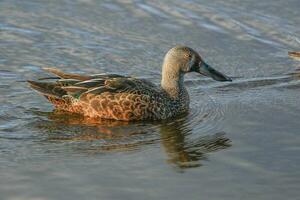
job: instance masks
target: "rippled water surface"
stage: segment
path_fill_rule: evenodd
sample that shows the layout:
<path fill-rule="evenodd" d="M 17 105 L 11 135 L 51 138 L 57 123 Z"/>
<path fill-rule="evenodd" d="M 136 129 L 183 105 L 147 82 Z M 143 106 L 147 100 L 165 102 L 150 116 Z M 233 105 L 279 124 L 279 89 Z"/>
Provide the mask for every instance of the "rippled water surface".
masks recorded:
<path fill-rule="evenodd" d="M 1 0 L 0 6 L 0 199 L 16 200 L 31 199 L 184 199 L 245 199 L 277 200 L 299 198 L 300 172 L 300 134 L 300 84 L 298 70 L 300 62 L 288 57 L 288 51 L 300 51 L 300 4 L 299 0 L 247 1 L 229 0 L 223 1 L 195 0 L 183 1 L 159 0 L 147 1 L 119 0 L 107 1 L 85 0 L 62 0 L 41 1 Z M 191 98 L 191 110 L 188 115 L 161 122 L 126 123 L 113 121 L 98 122 L 72 115 L 54 112 L 47 101 L 29 88 L 24 81 L 48 75 L 40 69 L 45 66 L 56 66 L 68 72 L 89 73 L 111 72 L 146 78 L 158 84 L 160 80 L 162 59 L 167 50 L 177 44 L 188 45 L 200 52 L 206 61 L 219 70 L 234 78 L 232 83 L 216 82 L 208 78 L 192 74 L 186 76 L 186 82 Z"/>

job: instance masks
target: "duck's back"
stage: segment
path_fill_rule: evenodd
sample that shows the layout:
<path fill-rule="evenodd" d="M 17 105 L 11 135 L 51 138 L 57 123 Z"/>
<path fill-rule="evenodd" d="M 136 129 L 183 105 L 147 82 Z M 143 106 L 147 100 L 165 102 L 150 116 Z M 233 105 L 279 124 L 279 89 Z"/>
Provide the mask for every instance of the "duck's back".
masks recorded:
<path fill-rule="evenodd" d="M 170 99 L 166 93 L 159 87 L 146 80 L 112 74 L 99 74 L 91 76 L 85 76 L 74 74 L 66 74 L 56 69 L 48 68 L 46 70 L 58 75 L 58 80 L 52 83 L 46 82 L 41 82 L 29 81 L 31 87 L 43 94 L 49 101 L 53 103 L 56 109 L 68 111 L 82 114 L 86 116 L 129 121 L 131 120 L 154 119 L 164 119 L 171 116 L 171 112 Z"/>

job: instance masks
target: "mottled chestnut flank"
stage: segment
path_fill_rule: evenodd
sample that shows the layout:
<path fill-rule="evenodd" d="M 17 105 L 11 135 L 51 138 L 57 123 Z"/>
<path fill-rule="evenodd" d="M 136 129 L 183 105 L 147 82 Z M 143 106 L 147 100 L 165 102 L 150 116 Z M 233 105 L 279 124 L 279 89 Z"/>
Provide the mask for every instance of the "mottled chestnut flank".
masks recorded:
<path fill-rule="evenodd" d="M 54 78 L 55 82 L 33 81 L 28 81 L 31 87 L 46 97 L 57 109 L 81 114 L 89 117 L 122 120 L 128 121 L 135 120 L 145 120 L 147 119 L 156 120 L 169 118 L 188 111 L 189 107 L 189 96 L 184 84 L 184 74 L 190 72 L 197 72 L 219 81 L 231 81 L 231 79 L 212 68 L 204 62 L 197 52 L 188 47 L 180 46 L 176 46 L 168 51 L 164 59 L 162 70 L 162 79 L 160 87 L 146 80 L 123 76 L 115 74 L 101 74 L 89 75 L 69 74 L 53 68 L 43 68 L 47 71 L 58 76 Z M 47 80 L 52 78 L 43 78 Z"/>

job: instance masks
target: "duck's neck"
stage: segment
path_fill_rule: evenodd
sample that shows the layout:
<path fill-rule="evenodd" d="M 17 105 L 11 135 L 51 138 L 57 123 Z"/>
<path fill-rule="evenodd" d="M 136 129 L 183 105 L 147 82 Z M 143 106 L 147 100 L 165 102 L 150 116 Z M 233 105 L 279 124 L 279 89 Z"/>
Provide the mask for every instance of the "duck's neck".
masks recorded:
<path fill-rule="evenodd" d="M 168 66 L 172 63 L 164 63 L 163 67 L 162 68 L 162 77 L 161 86 L 164 91 L 172 98 L 175 99 L 180 98 L 181 95 L 186 92 L 184 85 L 184 74 L 182 73 L 178 70 L 174 70 L 174 68 L 177 69 L 175 68 L 179 69 L 179 66 L 178 68 L 173 66 L 174 67 Z"/>

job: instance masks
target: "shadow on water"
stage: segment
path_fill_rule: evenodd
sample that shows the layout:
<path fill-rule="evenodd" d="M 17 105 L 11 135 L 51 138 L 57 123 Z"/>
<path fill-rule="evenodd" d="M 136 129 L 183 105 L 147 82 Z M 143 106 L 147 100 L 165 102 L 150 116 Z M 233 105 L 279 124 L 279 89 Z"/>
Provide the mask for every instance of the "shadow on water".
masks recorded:
<path fill-rule="evenodd" d="M 170 164 L 180 168 L 189 168 L 202 166 L 199 161 L 207 159 L 207 153 L 213 152 L 230 147 L 230 140 L 226 137 L 224 132 L 215 133 L 207 135 L 203 135 L 196 133 L 192 133 L 193 130 L 189 127 L 187 116 L 182 116 L 176 119 L 160 122 L 128 122 L 109 120 L 103 120 L 87 118 L 81 116 L 68 113 L 54 112 L 35 112 L 35 114 L 41 116 L 46 116 L 48 120 L 35 122 L 29 126 L 36 128 L 46 134 L 44 142 L 48 143 L 51 142 L 59 143 L 72 142 L 79 142 L 73 150 L 85 154 L 111 153 L 116 152 L 127 152 L 139 149 L 146 145 L 153 145 L 160 144 L 162 148 L 167 156 L 166 160 Z"/>

